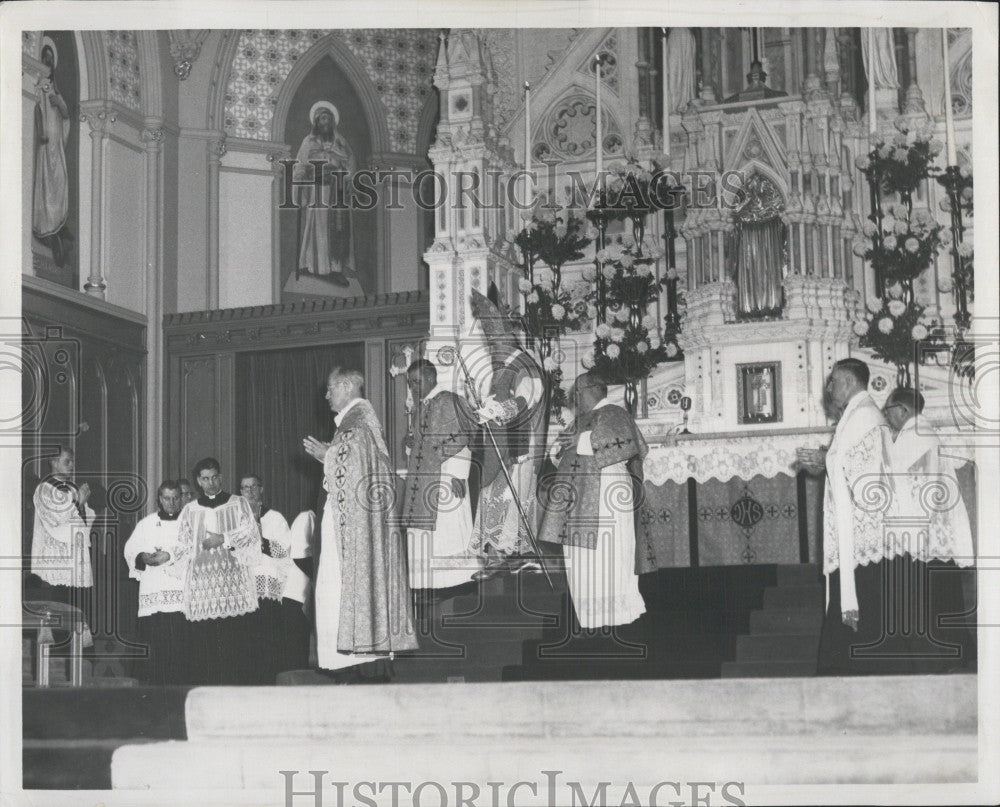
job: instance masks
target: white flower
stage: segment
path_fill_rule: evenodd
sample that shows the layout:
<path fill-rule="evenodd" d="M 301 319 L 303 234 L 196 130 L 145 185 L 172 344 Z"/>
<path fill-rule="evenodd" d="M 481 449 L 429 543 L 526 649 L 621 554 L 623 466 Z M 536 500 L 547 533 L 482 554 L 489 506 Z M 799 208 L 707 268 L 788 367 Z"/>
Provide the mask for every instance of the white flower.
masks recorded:
<path fill-rule="evenodd" d="M 605 278 L 610 280 L 615 277 L 617 271 L 615 266 L 611 264 L 606 264 L 602 269 L 602 273 Z"/>
<path fill-rule="evenodd" d="M 950 201 L 947 197 L 943 197 L 939 202 L 939 207 L 942 211 L 947 212 L 951 212 L 951 206 Z"/>
<path fill-rule="evenodd" d="M 967 258 L 972 256 L 974 251 L 973 244 L 968 242 L 962 242 L 958 247 L 958 254 L 963 257 Z"/>
<path fill-rule="evenodd" d="M 874 314 L 880 312 L 882 307 L 881 301 L 873 297 L 868 300 L 866 304 L 868 311 Z"/>
<path fill-rule="evenodd" d="M 858 169 L 862 171 L 866 171 L 870 165 L 870 161 L 868 155 L 859 155 L 855 160 L 855 164 Z"/>
<path fill-rule="evenodd" d="M 679 273 L 675 267 L 670 267 L 667 271 L 665 275 L 666 279 L 671 280 L 675 280 L 679 278 Z"/>
<path fill-rule="evenodd" d="M 973 200 L 974 193 L 972 187 L 966 186 L 961 190 L 961 196 L 963 200 L 968 202 Z"/>
<path fill-rule="evenodd" d="M 854 239 L 852 246 L 852 250 L 855 255 L 862 258 L 871 247 L 870 243 L 865 239 Z"/>
<path fill-rule="evenodd" d="M 597 260 L 603 263 L 607 262 L 609 258 L 609 254 L 607 249 L 602 249 L 597 251 L 596 256 L 595 256 Z"/>
<path fill-rule="evenodd" d="M 937 285 L 940 292 L 945 293 L 950 293 L 954 288 L 954 284 L 952 278 L 949 276 L 942 276 L 938 281 Z"/>
<path fill-rule="evenodd" d="M 584 281 L 591 283 L 596 279 L 596 273 L 597 271 L 595 266 L 589 264 L 584 266 L 581 272 L 581 276 Z"/>
<path fill-rule="evenodd" d="M 565 237 L 567 233 L 567 227 L 565 223 L 560 222 L 555 225 L 554 229 L 554 233 L 557 238 L 561 239 Z"/>
<path fill-rule="evenodd" d="M 887 288 L 887 292 L 890 296 L 897 299 L 903 297 L 903 288 L 900 282 L 896 282 Z"/>
<path fill-rule="evenodd" d="M 915 253 L 919 251 L 920 245 L 919 240 L 913 237 L 909 237 L 911 238 L 907 238 L 904 245 L 906 250 L 911 253 Z"/>
<path fill-rule="evenodd" d="M 642 326 L 648 330 L 653 330 L 656 326 L 656 319 L 655 315 L 648 314 L 642 318 Z"/>
<path fill-rule="evenodd" d="M 617 321 L 623 323 L 627 323 L 630 317 L 630 313 L 628 309 L 624 307 L 622 307 L 612 313 L 613 318 Z"/>
<path fill-rule="evenodd" d="M 624 253 L 619 260 L 622 266 L 626 268 L 631 268 L 634 264 L 634 257 L 630 254 Z"/>
<path fill-rule="evenodd" d="M 872 237 L 877 234 L 878 230 L 874 222 L 870 220 L 866 220 L 862 226 L 862 231 L 865 236 Z"/>
<path fill-rule="evenodd" d="M 551 357 L 546 357 L 543 361 L 543 367 L 546 371 L 551 373 L 558 369 L 559 365 L 554 358 L 550 356 Z"/>
<path fill-rule="evenodd" d="M 892 146 L 889 144 L 883 144 L 877 149 L 878 156 L 882 159 L 888 159 L 892 152 Z"/>
<path fill-rule="evenodd" d="M 590 319 L 595 319 L 597 315 L 597 309 L 595 304 L 589 303 L 587 306 L 587 314 Z"/>
<path fill-rule="evenodd" d="M 591 291 L 591 284 L 583 280 L 575 282 L 571 288 L 571 294 L 576 298 L 582 299 Z"/>
<path fill-rule="evenodd" d="M 564 318 L 566 314 L 566 310 L 563 306 L 559 304 L 552 305 L 552 314 L 555 319 L 560 320 Z"/>
<path fill-rule="evenodd" d="M 606 349 L 606 355 L 611 359 L 615 359 L 619 357 L 621 352 L 619 346 L 616 344 L 609 344 Z"/>
<path fill-rule="evenodd" d="M 602 323 L 597 325 L 595 333 L 598 338 L 602 339 L 606 339 L 610 334 L 610 327 L 606 323 Z"/>
<path fill-rule="evenodd" d="M 905 221 L 897 221 L 894 228 L 894 232 L 898 235 L 902 235 L 909 232 L 909 224 Z"/>
<path fill-rule="evenodd" d="M 891 250 L 896 248 L 898 243 L 895 235 L 890 235 L 885 238 L 883 243 L 886 248 Z"/>
<path fill-rule="evenodd" d="M 532 285 L 530 281 L 525 278 L 521 278 L 518 282 L 519 289 L 522 293 L 527 294 L 532 291 Z"/>
<path fill-rule="evenodd" d="M 641 354 L 646 353 L 649 349 L 649 345 L 644 341 L 639 341 L 636 345 L 636 351 Z"/>
<path fill-rule="evenodd" d="M 585 238 L 591 241 L 597 240 L 598 233 L 597 229 L 592 225 L 588 225 L 583 234 Z"/>
<path fill-rule="evenodd" d="M 929 153 L 933 156 L 938 155 L 943 149 L 943 144 L 940 140 L 935 138 L 930 141 L 929 146 Z"/>
<path fill-rule="evenodd" d="M 648 264 L 640 264 L 635 270 L 637 275 L 641 277 L 650 277 L 653 273 L 652 267 Z"/>
<path fill-rule="evenodd" d="M 547 267 L 540 267 L 536 273 L 536 278 L 538 282 L 546 284 L 551 284 L 554 278 L 554 275 L 551 269 Z"/>
<path fill-rule="evenodd" d="M 661 339 L 657 336 L 651 336 L 648 340 L 651 349 L 658 349 L 661 345 Z"/>
<path fill-rule="evenodd" d="M 903 131 L 893 137 L 893 145 L 899 147 L 903 147 L 907 146 L 907 136 Z"/>
<path fill-rule="evenodd" d="M 854 333 L 859 336 L 865 335 L 868 331 L 868 325 L 867 321 L 863 320 L 859 320 L 854 322 L 853 329 Z"/>
<path fill-rule="evenodd" d="M 894 128 L 899 132 L 905 135 L 908 130 L 908 122 L 906 118 L 902 116 L 899 116 L 894 119 L 893 124 Z"/>
<path fill-rule="evenodd" d="M 893 159 L 899 162 L 907 162 L 909 155 L 909 150 L 905 147 L 896 147 L 893 151 Z"/>
<path fill-rule="evenodd" d="M 528 294 L 526 299 L 528 303 L 534 304 L 538 303 L 540 299 L 538 293 L 533 291 L 529 294 Z"/>
<path fill-rule="evenodd" d="M 620 328 L 612 328 L 609 337 L 611 341 L 616 343 L 620 342 L 624 339 L 625 333 L 624 329 Z"/>
<path fill-rule="evenodd" d="M 666 355 L 670 358 L 675 357 L 678 353 L 678 348 L 676 344 L 671 342 L 666 345 L 665 351 Z"/>
<path fill-rule="evenodd" d="M 892 300 L 888 302 L 887 308 L 890 314 L 894 317 L 899 317 L 906 311 L 907 305 L 901 300 Z"/>
<path fill-rule="evenodd" d="M 513 243 L 515 240 L 517 235 L 517 231 L 513 229 L 510 229 L 506 231 L 505 240 L 509 243 Z"/>
<path fill-rule="evenodd" d="M 941 244 L 944 246 L 950 246 L 952 242 L 952 234 L 950 229 L 942 229 L 939 236 Z"/>
<path fill-rule="evenodd" d="M 896 224 L 896 218 L 892 215 L 887 215 L 883 218 L 882 225 L 884 232 L 893 232 Z"/>
<path fill-rule="evenodd" d="M 625 247 L 630 248 L 635 246 L 636 242 L 634 238 L 631 234 L 627 233 L 621 237 L 621 242 Z"/>
<path fill-rule="evenodd" d="M 887 335 L 891 333 L 893 329 L 894 325 L 892 319 L 885 317 L 880 319 L 878 323 L 878 328 L 882 333 Z"/>
<path fill-rule="evenodd" d="M 919 323 L 914 325 L 910 332 L 913 339 L 919 341 L 927 338 L 928 334 L 927 328 Z"/>
<path fill-rule="evenodd" d="M 585 369 L 589 369 L 593 368 L 595 360 L 594 351 L 591 349 L 586 352 L 583 356 L 581 360 L 582 365 Z"/>

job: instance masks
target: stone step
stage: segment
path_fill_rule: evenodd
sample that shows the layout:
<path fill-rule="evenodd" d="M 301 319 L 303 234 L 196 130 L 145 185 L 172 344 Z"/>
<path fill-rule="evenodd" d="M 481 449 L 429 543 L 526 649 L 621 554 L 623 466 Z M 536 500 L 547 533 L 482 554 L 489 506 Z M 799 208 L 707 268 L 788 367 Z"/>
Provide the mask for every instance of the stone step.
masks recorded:
<path fill-rule="evenodd" d="M 786 586 L 818 584 L 822 582 L 822 574 L 819 564 L 785 564 L 777 566 L 777 582 L 779 586 Z"/>
<path fill-rule="evenodd" d="M 523 785 L 514 796 L 510 786 L 517 780 L 539 783 L 534 804 L 578 804 L 581 788 L 587 803 L 636 804 L 635 787 L 643 800 L 663 778 L 665 747 L 673 781 L 735 784 L 728 792 L 736 799 L 744 792 L 738 785 L 798 785 L 849 782 L 853 784 L 902 784 L 976 781 L 978 774 L 978 739 L 975 732 L 943 736 L 931 723 L 902 741 L 897 733 L 841 733 L 827 725 L 805 736 L 799 733 L 743 733 L 733 730 L 708 737 L 699 735 L 696 721 L 680 729 L 640 735 L 599 739 L 600 754 L 594 757 L 595 737 L 519 737 L 512 743 L 508 734 L 483 736 L 474 741 L 389 739 L 354 742 L 335 730 L 318 742 L 306 739 L 259 742 L 243 740 L 222 746 L 214 742 L 163 743 L 116 748 L 112 761 L 112 784 L 115 790 L 176 790 L 178 773 L 183 771 L 184 789 L 205 789 L 205 800 L 232 803 L 231 791 L 242 790 L 260 804 L 285 804 L 286 789 L 315 794 L 316 781 L 310 771 L 319 771 L 323 803 L 335 803 L 338 793 L 330 782 L 384 783 L 389 759 L 393 782 L 475 782 L 484 796 L 490 792 L 487 782 L 497 782 L 502 803 L 526 803 Z M 503 713 L 511 699 L 495 689 L 489 711 Z M 547 779 L 540 771 L 556 771 L 553 799 L 547 797 Z M 437 687 L 452 696 L 479 687 L 474 684 L 460 687 Z M 451 714 L 452 722 L 478 724 L 482 714 L 469 713 L 464 720 Z M 600 781 L 611 782 L 606 800 L 594 796 Z M 658 792 L 662 804 L 676 792 L 661 786 Z M 723 802 L 721 784 L 713 789 L 715 800 Z M 319 796 L 299 796 L 300 801 L 319 802 Z M 397 687 L 405 695 L 419 687 Z M 403 800 L 409 803 L 411 791 L 403 789 Z M 283 777 L 281 770 L 298 772 Z"/>
<path fill-rule="evenodd" d="M 795 661 L 776 660 L 766 661 L 749 661 L 727 662 L 722 665 L 722 677 L 727 679 L 736 678 L 782 678 L 816 676 L 817 663 L 814 659 L 810 661 L 805 660 Z"/>
<path fill-rule="evenodd" d="M 737 663 L 748 662 L 779 661 L 798 661 L 816 663 L 819 641 L 818 634 L 797 635 L 793 634 L 762 634 L 737 637 L 736 658 Z"/>
<path fill-rule="evenodd" d="M 633 685 L 626 681 L 537 682 L 513 688 L 485 684 L 454 688 L 432 686 L 228 687 L 195 688 L 189 692 L 185 706 L 187 737 L 192 740 L 230 741 L 273 740 L 314 741 L 332 738 L 344 746 L 357 742 L 433 738 L 442 743 L 467 741 L 473 737 L 519 736 L 583 738 L 622 736 L 689 736 L 694 725 L 700 734 L 757 736 L 776 733 L 817 734 L 829 738 L 839 731 L 859 733 L 891 733 L 902 738 L 933 727 L 935 734 L 975 734 L 977 730 L 977 676 L 956 673 L 952 675 L 805 678 L 779 681 L 757 680 L 737 684 L 722 680 L 690 681 L 648 681 L 639 698 Z"/>
<path fill-rule="evenodd" d="M 113 752 L 124 744 L 138 749 L 145 741 L 133 738 L 110 738 L 101 740 L 24 740 L 22 754 L 24 776 L 23 789 L 60 790 L 111 790 L 111 768 Z M 148 741 L 158 746 L 160 742 Z"/>
<path fill-rule="evenodd" d="M 749 631 L 753 634 L 770 634 L 775 633 L 798 634 L 814 634 L 819 635 L 822 625 L 823 615 L 821 611 L 817 609 L 806 610 L 795 608 L 779 608 L 753 611 L 750 616 Z"/>
<path fill-rule="evenodd" d="M 524 663 L 545 663 L 547 659 L 562 655 L 576 657 L 630 656 L 640 651 L 649 659 L 657 660 L 682 658 L 687 660 L 730 659 L 735 651 L 736 634 L 698 634 L 663 636 L 637 632 L 620 632 L 611 637 L 594 638 L 566 633 L 561 634 L 553 632 L 540 639 L 524 641 Z"/>
<path fill-rule="evenodd" d="M 719 677 L 720 662 L 703 661 L 657 660 L 648 658 L 644 660 L 584 658 L 572 658 L 550 659 L 543 663 L 535 663 L 504 669 L 503 681 L 593 681 L 713 679 Z"/>
<path fill-rule="evenodd" d="M 764 609 L 787 609 L 792 608 L 811 609 L 822 613 L 824 590 L 822 584 L 806 585 L 786 586 L 770 588 L 765 591 L 763 605 Z"/>

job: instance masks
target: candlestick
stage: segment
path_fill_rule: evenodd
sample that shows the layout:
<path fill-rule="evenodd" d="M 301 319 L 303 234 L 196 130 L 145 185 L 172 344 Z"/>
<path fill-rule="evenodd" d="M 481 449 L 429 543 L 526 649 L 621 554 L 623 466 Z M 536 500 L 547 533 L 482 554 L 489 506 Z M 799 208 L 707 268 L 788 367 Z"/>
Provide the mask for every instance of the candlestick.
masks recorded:
<path fill-rule="evenodd" d="M 595 93 L 596 115 L 596 159 L 597 181 L 599 190 L 603 185 L 602 179 L 603 165 L 603 131 L 602 116 L 601 87 L 602 81 L 601 70 L 602 54 L 595 55 Z"/>
<path fill-rule="evenodd" d="M 877 118 L 875 94 L 874 69 L 874 42 L 873 29 L 869 27 L 866 32 L 868 47 L 867 73 L 868 85 L 868 101 L 869 123 L 869 131 L 870 135 L 875 135 L 877 131 Z"/>
<path fill-rule="evenodd" d="M 524 145 L 525 151 L 524 162 L 526 175 L 525 178 L 525 198 L 529 205 L 532 199 L 533 184 L 531 174 L 532 168 L 531 145 L 530 90 L 530 84 L 526 80 L 524 84 L 525 104 L 525 130 Z"/>
<path fill-rule="evenodd" d="M 667 50 L 668 28 L 662 27 L 662 67 L 661 71 L 662 83 L 662 127 L 663 153 L 668 159 L 670 155 L 670 130 L 669 121 L 671 109 L 670 104 L 669 84 Z"/>
<path fill-rule="evenodd" d="M 947 165 L 957 165 L 957 151 L 955 138 L 950 77 L 950 71 L 948 41 L 948 28 L 941 28 L 943 63 L 943 71 L 945 95 L 944 99 L 946 132 Z"/>

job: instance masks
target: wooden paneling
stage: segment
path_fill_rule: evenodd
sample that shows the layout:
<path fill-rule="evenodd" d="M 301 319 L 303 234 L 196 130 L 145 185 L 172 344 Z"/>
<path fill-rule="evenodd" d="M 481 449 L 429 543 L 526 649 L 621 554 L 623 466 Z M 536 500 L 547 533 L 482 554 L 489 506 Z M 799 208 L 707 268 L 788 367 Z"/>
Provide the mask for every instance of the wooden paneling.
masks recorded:
<path fill-rule="evenodd" d="M 400 422 L 400 381 L 391 379 L 388 372 L 394 350 L 404 342 L 419 346 L 429 329 L 429 309 L 426 295 L 418 291 L 365 297 L 167 315 L 164 319 L 166 417 L 164 438 L 166 475 L 189 474 L 192 463 L 213 452 L 226 473 L 235 473 L 237 408 L 240 404 L 235 395 L 236 356 L 243 353 L 333 345 L 364 344 L 364 368 L 367 394 L 386 428 L 389 445 L 394 454 L 399 451 L 405 432 L 405 414 Z M 279 395 L 279 390 L 260 390 L 261 395 Z M 227 478 L 226 483 L 234 486 L 237 481 Z"/>
<path fill-rule="evenodd" d="M 138 518 L 150 510 L 156 482 L 144 480 L 144 395 L 146 327 L 144 317 L 28 276 L 23 283 L 22 395 L 25 413 L 22 430 L 24 517 L 22 533 L 24 551 L 30 552 L 33 517 L 30 501 L 38 479 L 49 472 L 49 459 L 64 445 L 76 451 L 76 480 L 89 482 L 93 492 L 89 502 L 99 517 L 92 528 L 92 553 L 98 609 L 92 629 L 96 639 L 114 640 L 115 650 L 105 645 L 105 652 L 121 652 L 123 642 L 134 636 L 137 595 L 129 580 L 121 551 Z"/>

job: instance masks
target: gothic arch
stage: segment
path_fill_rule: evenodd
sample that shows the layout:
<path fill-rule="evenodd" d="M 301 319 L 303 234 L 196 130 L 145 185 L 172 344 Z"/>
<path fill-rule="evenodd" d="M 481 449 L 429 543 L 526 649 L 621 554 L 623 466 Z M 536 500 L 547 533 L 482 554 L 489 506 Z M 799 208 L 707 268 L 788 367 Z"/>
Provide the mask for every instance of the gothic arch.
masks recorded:
<path fill-rule="evenodd" d="M 300 83 L 320 60 L 329 55 L 351 84 L 364 110 L 371 137 L 371 153 L 381 153 L 391 150 L 388 125 L 383 104 L 369 76 L 361 63 L 336 33 L 331 33 L 318 40 L 295 64 L 282 83 L 271 123 L 271 139 L 280 142 L 283 138 L 290 104 Z"/>
<path fill-rule="evenodd" d="M 780 193 L 783 202 L 787 203 L 789 189 L 787 179 L 783 176 L 769 164 L 756 160 L 749 160 L 736 169 L 744 178 L 745 181 L 750 179 L 754 174 L 759 174 L 771 182 Z"/>
<path fill-rule="evenodd" d="M 109 95 L 107 55 L 102 39 L 102 31 L 83 31 L 76 33 L 78 56 L 82 61 L 80 68 L 80 100 L 105 100 Z"/>

